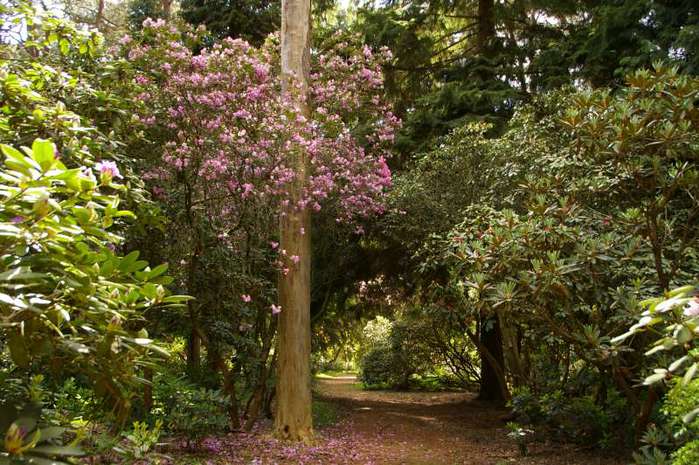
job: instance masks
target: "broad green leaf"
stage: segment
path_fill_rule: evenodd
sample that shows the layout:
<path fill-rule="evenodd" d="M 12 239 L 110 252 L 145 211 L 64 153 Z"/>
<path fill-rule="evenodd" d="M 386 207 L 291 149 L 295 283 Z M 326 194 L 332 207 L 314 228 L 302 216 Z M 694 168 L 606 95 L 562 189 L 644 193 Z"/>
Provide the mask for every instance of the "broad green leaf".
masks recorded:
<path fill-rule="evenodd" d="M 53 165 L 55 161 L 55 147 L 53 143 L 47 140 L 40 139 L 36 139 L 32 145 L 32 159 L 36 161 L 41 167 L 43 171 L 48 171 Z"/>
<path fill-rule="evenodd" d="M 699 414 L 699 408 L 696 408 L 690 412 L 685 415 L 684 415 L 682 419 L 685 424 L 688 424 L 692 422 Z"/>
<path fill-rule="evenodd" d="M 27 351 L 24 339 L 18 332 L 13 332 L 8 335 L 8 346 L 12 360 L 18 367 L 27 367 L 30 362 L 30 357 Z"/>
<path fill-rule="evenodd" d="M 646 385 L 651 385 L 659 382 L 665 379 L 666 375 L 665 373 L 656 373 L 654 374 L 649 376 L 644 380 L 643 384 Z"/>
<path fill-rule="evenodd" d="M 689 382 L 691 382 L 699 368 L 699 362 L 695 362 L 689 367 L 682 380 L 682 384 L 685 386 L 689 384 Z"/>
<path fill-rule="evenodd" d="M 33 449 L 33 452 L 39 453 L 44 455 L 53 456 L 80 456 L 85 455 L 84 451 L 76 447 L 68 446 L 61 446 L 41 445 L 43 446 L 38 446 Z"/>

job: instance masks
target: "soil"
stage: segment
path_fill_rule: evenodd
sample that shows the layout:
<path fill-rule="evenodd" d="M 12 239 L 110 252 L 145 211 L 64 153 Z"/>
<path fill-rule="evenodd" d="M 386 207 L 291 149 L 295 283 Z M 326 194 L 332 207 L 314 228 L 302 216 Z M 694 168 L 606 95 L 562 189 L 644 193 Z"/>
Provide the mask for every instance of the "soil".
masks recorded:
<path fill-rule="evenodd" d="M 628 463 L 628 459 L 610 457 L 593 450 L 578 450 L 574 446 L 548 443 L 533 443 L 528 446 L 528 456 L 522 457 L 514 442 L 507 438 L 506 419 L 508 410 L 475 400 L 475 394 L 460 392 L 440 392 L 436 393 L 379 391 L 366 391 L 361 389 L 352 375 L 318 380 L 317 388 L 320 398 L 339 404 L 345 414 L 344 420 L 352 425 L 352 430 L 362 448 L 371 451 L 370 457 L 375 464 L 398 465 L 454 465 L 458 464 L 479 465 L 523 464 L 532 465 L 612 465 Z"/>
<path fill-rule="evenodd" d="M 623 465 L 630 463 L 628 454 L 611 458 L 610 452 L 579 448 L 569 445 L 546 442 L 532 442 L 528 447 L 528 454 L 522 457 L 516 444 L 508 438 L 506 424 L 507 410 L 476 400 L 474 394 L 465 392 L 419 392 L 365 391 L 360 388 L 354 376 L 317 379 L 315 383 L 316 398 L 336 407 L 339 418 L 334 424 L 316 429 L 315 442 L 309 445 L 279 441 L 272 436 L 270 420 L 260 421 L 252 433 L 234 433 L 206 438 L 197 452 L 185 453 L 181 446 L 171 443 L 171 456 L 177 465 L 425 465 Z"/>

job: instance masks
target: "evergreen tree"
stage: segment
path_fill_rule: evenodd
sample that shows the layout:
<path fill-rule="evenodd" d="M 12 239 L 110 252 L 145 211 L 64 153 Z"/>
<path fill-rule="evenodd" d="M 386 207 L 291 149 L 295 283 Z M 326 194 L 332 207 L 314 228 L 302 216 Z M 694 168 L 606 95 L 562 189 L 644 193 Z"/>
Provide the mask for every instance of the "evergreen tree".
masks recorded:
<path fill-rule="evenodd" d="M 626 72 L 659 60 L 675 63 L 686 72 L 695 73 L 699 70 L 699 8 L 696 1 L 622 0 L 603 1 L 595 0 L 514 0 L 507 2 L 488 0 L 432 0 L 426 3 L 406 0 L 392 2 L 380 7 L 366 6 L 360 10 L 356 27 L 370 44 L 390 46 L 395 55 L 393 67 L 387 71 L 387 88 L 395 101 L 397 111 L 406 121 L 405 128 L 397 143 L 404 154 L 424 151 L 440 136 L 468 121 L 483 120 L 494 123 L 494 135 L 509 118 L 515 105 L 536 93 L 571 84 L 586 84 L 594 87 L 619 85 Z"/>
<path fill-rule="evenodd" d="M 242 38 L 254 44 L 261 44 L 267 35 L 279 29 L 280 23 L 280 0 L 182 0 L 180 14 L 187 22 L 197 25 L 204 24 L 210 32 L 219 38 L 226 37 Z"/>

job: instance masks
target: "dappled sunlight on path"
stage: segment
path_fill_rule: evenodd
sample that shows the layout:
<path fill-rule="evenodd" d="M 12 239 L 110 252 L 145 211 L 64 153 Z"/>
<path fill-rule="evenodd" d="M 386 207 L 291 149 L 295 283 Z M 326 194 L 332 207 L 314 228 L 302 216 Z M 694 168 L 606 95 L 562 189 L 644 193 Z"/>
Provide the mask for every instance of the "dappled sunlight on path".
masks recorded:
<path fill-rule="evenodd" d="M 546 444 L 532 445 L 530 456 L 521 458 L 515 445 L 507 439 L 504 417 L 508 411 L 476 400 L 473 393 L 455 392 L 426 393 L 422 392 L 367 391 L 361 389 L 352 375 L 333 378 L 324 378 L 317 381 L 317 392 L 322 399 L 338 403 L 346 413 L 342 423 L 350 425 L 359 449 L 366 453 L 370 463 L 393 465 L 454 465 L 458 464 L 479 465 L 517 464 L 538 465 L 611 465 L 624 462 L 598 457 L 591 457 L 589 451 L 576 452 L 572 447 Z"/>
<path fill-rule="evenodd" d="M 627 462 L 601 456 L 590 450 L 580 451 L 571 446 L 552 444 L 532 444 L 528 457 L 520 457 L 516 445 L 507 439 L 504 417 L 508 410 L 477 401 L 472 393 L 460 392 L 419 392 L 363 391 L 353 376 L 326 377 L 315 379 L 316 399 L 338 406 L 340 416 L 339 421 L 331 426 L 317 428 L 315 444 L 309 445 L 295 444 L 278 441 L 271 436 L 271 423 L 267 420 L 260 422 L 251 434 L 238 433 L 208 438 L 204 442 L 202 451 L 177 461 L 178 465 L 444 465 L 622 465 Z"/>

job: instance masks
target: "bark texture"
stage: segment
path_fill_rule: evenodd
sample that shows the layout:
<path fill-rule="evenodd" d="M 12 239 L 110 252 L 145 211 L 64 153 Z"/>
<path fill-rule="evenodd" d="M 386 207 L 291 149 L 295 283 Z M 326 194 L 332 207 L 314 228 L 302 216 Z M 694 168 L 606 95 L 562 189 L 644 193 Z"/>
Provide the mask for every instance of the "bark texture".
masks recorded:
<path fill-rule="evenodd" d="M 478 19 L 477 42 L 476 47 L 479 54 L 486 54 L 490 44 L 490 42 L 495 35 L 495 9 L 494 0 L 479 0 L 478 5 L 478 11 L 477 15 Z"/>
<path fill-rule="evenodd" d="M 481 347 L 479 351 L 481 362 L 481 379 L 478 399 L 493 402 L 500 404 L 504 404 L 509 397 L 509 393 L 504 378 L 504 355 L 503 350 L 502 335 L 498 317 L 496 315 L 490 319 L 482 318 L 481 322 L 480 339 Z"/>
<path fill-rule="evenodd" d="M 297 256 L 301 259 L 297 264 L 289 263 L 289 273 L 280 276 L 278 294 L 282 310 L 279 316 L 277 373 L 278 377 L 276 391 L 277 400 L 274 424 L 276 436 L 284 440 L 311 442 L 313 435 L 311 410 L 310 329 L 310 290 L 311 268 L 310 213 L 307 207 L 299 211 L 295 207 L 308 177 L 308 154 L 299 151 L 289 154 L 296 169 L 296 181 L 292 187 L 290 207 L 280 217 L 280 236 L 281 248 L 286 250 L 288 257 Z M 281 58 L 282 80 L 282 92 L 294 99 L 299 112 L 305 116 L 309 116 L 307 101 L 310 66 L 311 11 L 310 0 L 282 0 Z"/>

